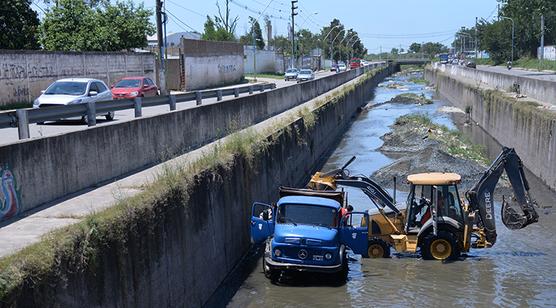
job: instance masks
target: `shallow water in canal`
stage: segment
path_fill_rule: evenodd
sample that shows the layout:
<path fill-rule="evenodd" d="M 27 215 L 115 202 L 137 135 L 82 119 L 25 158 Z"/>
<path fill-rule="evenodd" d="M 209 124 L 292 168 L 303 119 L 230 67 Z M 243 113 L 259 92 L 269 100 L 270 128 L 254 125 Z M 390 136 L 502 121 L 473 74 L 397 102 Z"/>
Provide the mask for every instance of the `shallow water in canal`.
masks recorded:
<path fill-rule="evenodd" d="M 466 258 L 451 262 L 424 261 L 417 256 L 395 254 L 389 259 L 364 259 L 354 255 L 350 257 L 348 282 L 339 286 L 318 277 L 304 276 L 294 283 L 273 284 L 263 275 L 261 259 L 230 302 L 228 307 L 349 307 L 390 306 L 449 307 L 454 306 L 481 307 L 556 306 L 556 227 L 554 210 L 547 214 L 539 210 L 540 218 L 538 223 L 519 230 L 507 230 L 499 219 L 500 203 L 496 204 L 498 238 L 496 244 L 491 249 L 472 249 Z M 382 144 L 380 137 L 390 130 L 389 126 L 401 115 L 418 112 L 429 114 L 434 121 L 452 128 L 460 127 L 473 141 L 484 144 L 492 160 L 501 147 L 478 127 L 462 127 L 454 122 L 451 115 L 439 112 L 438 108 L 447 103 L 435 99 L 434 104 L 422 106 L 401 104 L 385 104 L 366 110 L 359 115 L 323 169 L 328 170 L 339 167 L 354 155 L 358 157 L 349 168 L 353 174 L 369 175 L 393 161 L 377 150 Z M 376 89 L 374 98 L 369 104 L 384 103 L 400 93 L 422 93 L 432 98 L 433 92 L 420 85 L 407 82 L 402 76 L 393 80 L 404 85 L 403 89 L 392 89 L 380 86 Z M 531 194 L 541 205 L 556 205 L 556 193 L 548 189 L 529 173 L 528 178 L 532 187 Z M 347 188 L 350 202 L 356 211 L 375 210 L 366 197 L 357 190 Z M 398 192 L 398 202 L 405 200 L 405 193 Z"/>

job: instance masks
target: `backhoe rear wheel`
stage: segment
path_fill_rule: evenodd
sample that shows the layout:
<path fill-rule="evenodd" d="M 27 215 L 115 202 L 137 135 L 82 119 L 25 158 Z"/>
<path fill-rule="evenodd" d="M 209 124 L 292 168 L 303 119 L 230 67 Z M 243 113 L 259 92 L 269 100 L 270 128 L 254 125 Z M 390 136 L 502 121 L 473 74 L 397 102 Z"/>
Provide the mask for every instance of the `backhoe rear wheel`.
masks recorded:
<path fill-rule="evenodd" d="M 374 238 L 369 240 L 368 245 L 368 252 L 367 254 L 369 258 L 389 258 L 390 256 L 390 248 L 388 244 L 384 241 L 380 239 L 376 238 Z"/>
<path fill-rule="evenodd" d="M 436 236 L 432 233 L 431 233 L 425 237 L 421 246 L 421 252 L 423 259 L 428 260 L 453 260 L 458 258 L 460 254 L 459 248 L 457 244 L 456 237 L 451 232 L 445 231 L 438 231 Z"/>

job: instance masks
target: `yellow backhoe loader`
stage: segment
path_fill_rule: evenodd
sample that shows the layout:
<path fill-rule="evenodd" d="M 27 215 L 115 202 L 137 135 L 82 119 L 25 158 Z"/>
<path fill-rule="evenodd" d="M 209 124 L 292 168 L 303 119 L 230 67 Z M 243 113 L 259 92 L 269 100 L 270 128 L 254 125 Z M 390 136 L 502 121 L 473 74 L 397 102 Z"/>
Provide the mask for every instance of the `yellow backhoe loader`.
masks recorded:
<path fill-rule="evenodd" d="M 441 260 L 458 258 L 462 252 L 467 252 L 472 248 L 488 248 L 495 244 L 496 232 L 493 193 L 500 177 L 505 169 L 515 195 L 510 201 L 518 204 L 511 204 L 504 197 L 502 204 L 502 221 L 510 229 L 520 229 L 539 220 L 535 208 L 536 204 L 529 194 L 529 187 L 524 172 L 521 160 L 513 148 L 503 148 L 502 152 L 473 187 L 465 194 L 467 201 L 459 197 L 458 185 L 461 181 L 461 175 L 454 173 L 429 173 L 413 174 L 406 177 L 410 185 L 410 190 L 405 209 L 398 209 L 392 196 L 372 180 L 364 176 L 350 176 L 347 166 L 356 158 L 354 157 L 341 168 L 324 173 L 317 172 L 310 180 L 308 188 L 319 190 L 336 190 L 338 186 L 347 186 L 360 188 L 378 209 L 378 213 L 369 216 L 369 221 L 362 221 L 362 225 L 368 226 L 368 258 L 390 257 L 390 246 L 399 252 L 420 253 L 423 258 Z"/>

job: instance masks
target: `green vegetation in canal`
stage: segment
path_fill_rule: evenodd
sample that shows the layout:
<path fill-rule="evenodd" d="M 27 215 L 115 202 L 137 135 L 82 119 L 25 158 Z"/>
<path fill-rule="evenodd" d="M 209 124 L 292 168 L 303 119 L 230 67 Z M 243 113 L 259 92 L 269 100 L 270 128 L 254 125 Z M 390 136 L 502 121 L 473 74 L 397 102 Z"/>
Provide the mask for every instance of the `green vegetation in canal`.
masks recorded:
<path fill-rule="evenodd" d="M 424 94 L 419 95 L 414 93 L 404 93 L 399 95 L 398 95 L 389 101 L 389 102 L 394 103 L 411 103 L 424 105 L 428 104 L 432 104 L 434 102 L 430 99 L 426 98 Z"/>
<path fill-rule="evenodd" d="M 395 125 L 408 126 L 414 131 L 427 136 L 429 139 L 439 141 L 442 149 L 447 153 L 455 157 L 472 160 L 483 165 L 488 165 L 490 162 L 485 153 L 484 147 L 474 144 L 459 131 L 450 129 L 443 125 L 435 124 L 427 115 L 419 114 L 412 114 L 402 116 L 396 119 Z"/>
<path fill-rule="evenodd" d="M 410 77 L 408 81 L 411 82 L 418 84 L 423 84 L 427 85 L 428 83 L 429 82 L 425 79 L 421 77 Z"/>

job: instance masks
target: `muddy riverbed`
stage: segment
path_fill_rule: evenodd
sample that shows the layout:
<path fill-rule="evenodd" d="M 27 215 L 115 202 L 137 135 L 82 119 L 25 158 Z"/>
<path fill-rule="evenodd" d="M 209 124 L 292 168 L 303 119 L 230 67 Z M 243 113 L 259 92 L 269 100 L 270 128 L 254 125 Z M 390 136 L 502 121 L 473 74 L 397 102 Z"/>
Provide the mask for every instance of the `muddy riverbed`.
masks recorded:
<path fill-rule="evenodd" d="M 480 307 L 502 306 L 507 307 L 536 306 L 554 307 L 556 302 L 556 241 L 554 235 L 556 228 L 553 211 L 545 215 L 540 209 L 541 218 L 538 223 L 521 230 L 507 230 L 499 220 L 500 204 L 496 203 L 498 238 L 495 247 L 488 249 L 475 249 L 459 261 L 445 263 L 421 260 L 418 256 L 394 254 L 391 259 L 363 259 L 358 256 L 351 256 L 348 281 L 344 284 L 337 285 L 309 276 L 300 277 L 296 282 L 276 285 L 264 277 L 260 259 L 229 303 L 228 307 L 359 307 L 420 306 L 449 307 L 453 306 Z M 451 110 L 444 101 L 433 99 L 433 104 L 422 105 L 391 103 L 385 103 L 401 93 L 415 93 L 432 99 L 433 91 L 422 85 L 408 82 L 406 77 L 395 77 L 376 90 L 375 97 L 368 105 L 378 105 L 361 113 L 325 165 L 324 170 L 337 168 L 354 155 L 358 157 L 350 167 L 351 173 L 370 175 L 390 164 L 397 159 L 381 152 L 380 148 L 383 144 L 381 137 L 390 131 L 390 127 L 399 116 L 414 113 L 427 114 L 434 122 L 452 129 L 459 129 L 473 141 L 484 145 L 491 160 L 500 152 L 500 146 L 478 127 L 463 126 L 461 118 L 439 110 Z M 532 195 L 540 205 L 556 205 L 556 195 L 528 172 Z M 366 196 L 354 189 L 346 188 L 351 203 L 357 211 L 369 210 L 374 211 Z M 398 202 L 403 202 L 407 194 L 397 191 Z"/>

